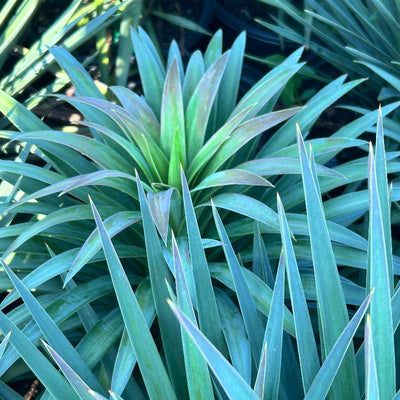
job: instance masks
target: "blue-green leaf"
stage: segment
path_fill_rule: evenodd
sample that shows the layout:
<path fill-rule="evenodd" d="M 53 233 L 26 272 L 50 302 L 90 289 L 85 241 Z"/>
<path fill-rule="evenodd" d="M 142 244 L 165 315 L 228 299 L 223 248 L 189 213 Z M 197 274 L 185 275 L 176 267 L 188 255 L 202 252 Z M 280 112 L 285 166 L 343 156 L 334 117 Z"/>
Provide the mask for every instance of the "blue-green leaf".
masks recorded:
<path fill-rule="evenodd" d="M 365 357 L 365 373 L 366 379 L 365 386 L 366 400 L 379 400 L 379 391 L 377 374 L 376 367 L 373 339 L 372 336 L 371 323 L 370 316 L 371 315 L 367 314 L 364 337 Z"/>
<path fill-rule="evenodd" d="M 149 273 L 160 331 L 166 357 L 168 368 L 177 396 L 185 396 L 187 391 L 184 367 L 181 362 L 183 355 L 181 338 L 179 325 L 172 317 L 172 313 L 165 301 L 169 294 L 165 281 L 167 280 L 171 287 L 171 275 L 166 264 L 162 251 L 161 246 L 141 182 L 138 176 L 136 176 L 141 209 L 148 264 Z"/>
<path fill-rule="evenodd" d="M 9 341 L 32 371 L 56 400 L 63 400 L 66 398 L 73 400 L 80 400 L 73 389 L 53 366 L 24 334 L 3 312 L 0 312 L 0 329 L 3 331 L 11 331 Z"/>
<path fill-rule="evenodd" d="M 283 254 L 282 254 L 279 262 L 272 299 L 270 312 L 268 317 L 267 324 L 264 336 L 264 345 L 267 344 L 267 352 L 266 357 L 267 361 L 265 375 L 264 389 L 262 398 L 266 400 L 268 399 L 275 400 L 278 398 L 280 382 L 282 355 L 283 314 L 285 285 L 285 262 Z"/>
<path fill-rule="evenodd" d="M 223 290 L 216 288 L 216 297 L 224 335 L 227 345 L 231 362 L 233 366 L 250 386 L 251 383 L 252 367 L 252 359 L 250 345 L 249 341 L 240 311 L 233 301 Z"/>
<path fill-rule="evenodd" d="M 203 180 L 199 185 L 195 187 L 192 191 L 193 192 L 206 189 L 212 187 L 220 187 L 230 185 L 239 185 L 260 186 L 273 187 L 273 185 L 269 182 L 257 174 L 240 169 L 230 169 L 228 170 L 220 171 L 210 175 Z"/>
<path fill-rule="evenodd" d="M 277 201 L 281 234 L 283 254 L 286 267 L 288 283 L 295 325 L 297 346 L 298 351 L 304 392 L 306 393 L 315 377 L 319 369 L 320 365 L 315 339 L 308 309 L 298 267 L 292 243 L 288 224 L 281 199 L 278 194 Z"/>
<path fill-rule="evenodd" d="M 306 395 L 305 400 L 322 399 L 326 397 L 348 349 L 360 323 L 369 305 L 373 291 L 367 296 L 367 297 L 362 304 L 353 317 L 349 322 L 331 349 L 326 359 Z"/>
<path fill-rule="evenodd" d="M 185 113 L 186 140 L 187 150 L 187 158 L 192 161 L 203 145 L 208 121 L 211 111 L 221 80 L 224 71 L 228 60 L 229 53 L 227 52 L 220 57 L 207 69 L 197 86 L 190 100 Z"/>
<path fill-rule="evenodd" d="M 11 330 L 3 339 L 0 345 L 0 361 L 4 353 L 6 347 L 8 343 L 11 332 Z"/>
<path fill-rule="evenodd" d="M 213 344 L 224 354 L 225 345 L 219 316 L 207 261 L 205 254 L 195 213 L 186 178 L 183 171 L 181 173 L 183 199 L 185 214 L 186 228 L 188 237 L 190 254 L 196 291 L 196 301 L 200 328 Z"/>
<path fill-rule="evenodd" d="M 370 212 L 369 221 L 369 236 L 368 259 L 367 286 L 370 290 L 375 287 L 375 293 L 372 299 L 370 308 L 372 337 L 376 361 L 376 366 L 379 389 L 379 394 L 382 399 L 394 397 L 396 386 L 394 341 L 394 334 L 392 318 L 391 295 L 386 247 L 385 237 L 384 222 L 380 200 L 380 198 L 375 160 L 371 143 L 370 148 L 368 171 L 369 195 L 369 208 Z"/>
<path fill-rule="evenodd" d="M 217 127 L 222 126 L 231 114 L 236 104 L 241 76 L 244 52 L 246 41 L 246 33 L 242 32 L 235 40 L 232 45 L 227 65 L 221 81 L 219 93 L 217 100 L 217 106 L 218 116 Z M 224 95 L 229 92 L 229 96 Z"/>
<path fill-rule="evenodd" d="M 178 64 L 176 57 L 172 62 L 167 72 L 164 85 L 161 109 L 161 123 L 160 136 L 161 146 L 169 158 L 171 154 L 175 136 L 177 135 L 179 148 L 177 148 L 180 162 L 185 166 L 186 164 L 186 153 L 185 130 L 184 112 Z"/>
<path fill-rule="evenodd" d="M 163 90 L 163 86 L 165 79 L 165 72 L 158 55 L 153 46 L 149 45 L 150 40 L 146 40 L 146 33 L 141 29 L 139 29 L 139 34 L 133 29 L 131 29 L 131 35 L 135 54 L 146 100 L 158 118 L 160 115 L 162 94 Z"/>
<path fill-rule="evenodd" d="M 213 345 L 186 316 L 178 307 L 169 300 L 168 303 L 176 317 L 182 325 L 188 334 L 197 346 L 213 372 L 216 378 L 220 383 L 227 395 L 231 399 L 236 399 L 257 400 L 257 396 L 236 370 L 235 370 Z"/>
<path fill-rule="evenodd" d="M 263 335 L 263 327 L 253 298 L 243 275 L 242 268 L 239 263 L 217 210 L 213 202 L 212 204 L 213 214 L 219 237 L 221 241 L 224 245 L 223 248 L 233 279 L 236 293 L 246 329 L 250 342 L 253 358 L 256 364 L 258 362 L 262 351 Z"/>
<path fill-rule="evenodd" d="M 126 329 L 124 329 L 121 339 L 118 351 L 114 364 L 111 382 L 111 390 L 117 394 L 122 394 L 126 388 L 125 393 L 129 388 L 129 382 L 132 377 L 132 373 L 137 361 L 136 356 L 132 347 L 129 336 Z M 145 320 L 150 328 L 155 318 L 155 310 L 153 298 L 149 279 L 145 277 L 138 286 L 135 295 L 143 313 Z M 136 396 L 137 395 L 131 392 L 132 396 Z"/>
<path fill-rule="evenodd" d="M 95 389 L 101 392 L 103 389 L 95 376 L 88 366 L 84 363 L 79 354 L 64 335 L 60 328 L 57 325 L 28 289 L 8 266 L 7 264 L 0 260 L 1 263 L 10 279 L 17 290 L 35 321 L 45 337 L 61 355 L 82 378 Z"/>
<path fill-rule="evenodd" d="M 138 364 L 151 400 L 155 400 L 161 398 L 175 400 L 176 397 L 168 376 L 161 359 L 142 312 L 116 252 L 98 212 L 93 203 L 91 203 L 93 212 L 112 280 L 125 325 L 127 331 L 137 358 Z"/>
<path fill-rule="evenodd" d="M 167 70 L 171 65 L 174 59 L 176 59 L 178 64 L 179 74 L 181 86 L 183 84 L 184 76 L 184 70 L 182 57 L 181 52 L 177 43 L 176 40 L 172 40 L 171 44 L 170 45 L 168 53 L 167 66 Z"/>
<path fill-rule="evenodd" d="M 94 395 L 90 394 L 91 390 L 90 388 L 81 378 L 62 358 L 59 354 L 46 343 L 43 340 L 42 342 L 46 349 L 50 354 L 74 389 L 82 400 L 91 400 L 95 399 L 102 400 L 106 400 L 106 398 L 97 393 Z"/>
<path fill-rule="evenodd" d="M 264 241 L 260 231 L 259 223 L 254 221 L 253 250 L 252 269 L 255 274 L 261 279 L 271 288 L 272 288 L 274 284 L 274 280 L 271 267 L 266 250 Z"/>
<path fill-rule="evenodd" d="M 89 96 L 102 99 L 105 99 L 104 95 L 101 92 L 89 74 L 79 62 L 65 49 L 61 47 L 57 46 L 52 46 L 49 50 L 59 64 L 63 69 L 69 76 L 74 85 L 75 92 L 79 96 Z"/>
<path fill-rule="evenodd" d="M 191 400 L 213 398 L 213 391 L 210 377 L 206 363 L 201 354 L 182 326 L 181 325 L 183 347 L 189 394 Z M 195 326 L 197 326 L 196 318 L 191 300 L 186 278 L 178 248 L 175 238 L 173 236 L 172 241 L 175 272 L 176 288 L 178 305 L 182 311 Z"/>
<path fill-rule="evenodd" d="M 266 373 L 267 361 L 267 352 L 268 346 L 267 342 L 265 342 L 260 361 L 258 368 L 256 380 L 254 386 L 254 391 L 260 399 L 262 399 L 264 394 L 265 386 Z"/>
<path fill-rule="evenodd" d="M 201 52 L 198 50 L 193 53 L 188 62 L 184 79 L 182 91 L 183 95 L 184 108 L 186 108 L 200 80 L 204 73 L 204 65 L 203 58 Z"/>
<path fill-rule="evenodd" d="M 375 159 L 376 165 L 377 187 L 381 209 L 383 229 L 386 252 L 387 266 L 389 282 L 390 293 L 392 296 L 394 287 L 393 282 L 394 278 L 393 271 L 392 239 L 391 232 L 390 210 L 391 206 L 388 184 L 385 147 L 384 140 L 383 119 L 381 106 L 379 108 L 377 126 Z"/>
<path fill-rule="evenodd" d="M 322 353 L 326 357 L 348 323 L 348 315 L 343 290 L 341 283 L 323 209 L 319 185 L 315 180 L 314 168 L 310 163 L 299 127 L 297 127 L 297 136 L 302 172 L 302 176 L 310 236 L 311 248 L 316 286 L 318 311 L 321 324 L 321 333 L 323 346 Z M 357 374 L 353 347 L 351 345 L 333 384 L 331 392 L 335 399 L 352 398 L 358 398 Z"/>

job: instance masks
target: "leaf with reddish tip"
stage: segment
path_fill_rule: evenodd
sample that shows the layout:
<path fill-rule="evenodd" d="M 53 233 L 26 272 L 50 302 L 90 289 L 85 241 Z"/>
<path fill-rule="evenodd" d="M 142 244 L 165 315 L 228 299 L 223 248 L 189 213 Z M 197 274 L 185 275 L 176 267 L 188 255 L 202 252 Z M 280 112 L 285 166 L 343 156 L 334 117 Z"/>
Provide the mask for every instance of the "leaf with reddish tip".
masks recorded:
<path fill-rule="evenodd" d="M 167 240 L 169 224 L 170 207 L 171 203 L 171 197 L 175 189 L 171 188 L 165 191 L 155 192 L 149 192 L 147 195 L 147 199 L 152 217 L 156 227 L 165 245 L 167 244 Z"/>

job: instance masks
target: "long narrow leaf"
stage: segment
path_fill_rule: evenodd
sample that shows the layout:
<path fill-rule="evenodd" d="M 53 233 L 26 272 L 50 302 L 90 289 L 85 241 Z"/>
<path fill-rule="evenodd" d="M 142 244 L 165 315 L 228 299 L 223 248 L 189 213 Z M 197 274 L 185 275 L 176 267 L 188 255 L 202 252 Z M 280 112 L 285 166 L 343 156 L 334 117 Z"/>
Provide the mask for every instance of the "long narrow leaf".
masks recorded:
<path fill-rule="evenodd" d="M 96 397 L 90 394 L 90 387 L 82 380 L 80 376 L 76 374 L 68 364 L 61 358 L 59 354 L 52 349 L 48 344 L 43 341 L 42 342 L 46 349 L 50 354 L 68 380 L 71 384 L 74 389 L 82 400 L 91 400 L 96 399 L 101 400 L 105 400 L 106 398 L 98 394 L 97 393 Z"/>
<path fill-rule="evenodd" d="M 194 281 L 196 289 L 196 301 L 200 328 L 212 343 L 224 354 L 224 340 L 219 316 L 207 261 L 201 239 L 200 232 L 188 186 L 183 170 L 181 174 L 183 199 L 184 205 L 186 226 L 189 244 L 190 254 L 193 271 Z"/>
<path fill-rule="evenodd" d="M 186 141 L 188 155 L 188 159 L 192 160 L 201 148 L 203 146 L 208 120 L 218 89 L 228 59 L 229 53 L 225 53 L 212 64 L 203 76 L 195 90 L 187 107 L 185 115 L 186 123 Z"/>
<path fill-rule="evenodd" d="M 283 314 L 284 299 L 285 283 L 285 263 L 284 256 L 282 255 L 279 262 L 278 268 L 271 305 L 271 307 L 264 336 L 264 344 L 267 344 L 267 352 L 266 356 L 267 362 L 266 366 L 263 399 L 268 399 L 275 400 L 278 398 L 280 382 L 282 357 Z"/>
<path fill-rule="evenodd" d="M 167 280 L 171 287 L 171 276 L 163 256 L 161 246 L 141 182 L 137 175 L 137 183 L 140 202 L 148 263 L 149 272 L 158 321 L 160 327 L 162 339 L 168 367 L 177 396 L 185 396 L 187 391 L 184 367 L 181 362 L 183 358 L 181 341 L 180 328 L 178 323 L 172 319 L 171 311 L 165 301 L 169 296 L 165 281 Z"/>
<path fill-rule="evenodd" d="M 305 149 L 304 142 L 298 126 L 297 136 L 302 172 L 302 176 L 310 235 L 311 248 L 315 278 L 318 303 L 318 314 L 320 318 L 323 348 L 323 355 L 327 355 L 348 323 L 348 317 L 343 290 L 341 284 L 323 210 L 319 186 Z M 351 345 L 349 350 L 344 360 L 332 386 L 332 394 L 336 399 L 359 398 L 354 352 Z"/>
<path fill-rule="evenodd" d="M 290 232 L 283 206 L 278 194 L 277 201 L 281 232 L 282 244 L 284 259 L 286 266 L 288 282 L 296 332 L 296 338 L 298 351 L 304 392 L 306 393 L 310 386 L 318 371 L 320 366 L 316 343 L 304 292 L 296 259 L 291 239 Z"/>
<path fill-rule="evenodd" d="M 57 325 L 27 288 L 9 267 L 7 264 L 0 260 L 0 261 L 8 276 L 13 283 L 30 312 L 46 339 L 58 350 L 60 354 L 71 366 L 86 381 L 95 389 L 100 392 L 104 391 L 94 374 L 83 361 L 76 350 L 71 344 Z"/>
<path fill-rule="evenodd" d="M 323 399 L 327 395 L 329 390 L 348 349 L 355 333 L 369 305 L 373 291 L 372 290 L 341 334 L 332 348 L 306 395 L 305 400 Z"/>
<path fill-rule="evenodd" d="M 0 361 L 3 355 L 5 350 L 8 343 L 11 332 L 11 330 L 3 339 L 0 345 Z"/>
<path fill-rule="evenodd" d="M 377 183 L 380 207 L 381 207 L 383 229 L 384 233 L 384 239 L 386 251 L 387 266 L 390 292 L 391 296 L 393 293 L 393 282 L 394 278 L 393 271 L 392 241 L 390 215 L 390 204 L 391 206 L 388 184 L 385 147 L 384 140 L 383 119 L 381 106 L 379 108 L 377 125 L 376 144 L 376 151 L 375 155 Z"/>
<path fill-rule="evenodd" d="M 220 239 L 224 245 L 223 249 L 232 275 L 235 287 L 236 295 L 238 299 L 243 318 L 248 336 L 250 340 L 251 348 L 254 361 L 258 363 L 262 351 L 263 335 L 263 330 L 260 318 L 258 314 L 254 300 L 251 295 L 243 274 L 242 269 L 238 261 L 223 224 L 214 204 L 212 202 L 212 209 L 215 222 Z"/>
<path fill-rule="evenodd" d="M 111 276 L 127 331 L 137 358 L 140 370 L 142 375 L 148 392 L 151 399 L 165 398 L 166 399 L 176 399 L 172 386 L 146 322 L 142 312 L 114 248 L 98 212 L 93 203 L 91 203 L 94 216 Z"/>
<path fill-rule="evenodd" d="M 394 343 L 394 335 L 392 318 L 391 295 L 385 237 L 385 231 L 379 192 L 376 166 L 371 143 L 370 148 L 368 172 L 370 210 L 369 225 L 369 236 L 367 284 L 370 289 L 375 288 L 375 293 L 370 308 L 372 337 L 376 361 L 376 365 L 379 389 L 379 394 L 382 399 L 394 397 L 396 386 Z"/>
<path fill-rule="evenodd" d="M 168 300 L 168 303 L 176 317 L 194 342 L 200 351 L 228 396 L 230 399 L 241 399 L 256 400 L 257 396 L 253 391 L 238 373 L 212 344 L 194 325 L 178 307 Z"/>
<path fill-rule="evenodd" d="M 3 331 L 12 331 L 9 341 L 37 377 L 56 400 L 64 400 L 66 396 L 71 399 L 78 400 L 79 398 L 73 389 L 53 366 L 27 337 L 18 328 L 4 313 L 0 312 L 0 329 Z"/>
<path fill-rule="evenodd" d="M 249 384 L 251 383 L 252 367 L 252 359 L 250 345 L 249 341 L 240 311 L 232 299 L 222 290 L 218 289 L 216 292 L 216 297 L 224 335 L 227 345 L 232 365 L 241 375 L 245 381 Z"/>
<path fill-rule="evenodd" d="M 179 150 L 178 148 L 180 162 L 185 166 L 186 162 L 185 124 L 184 120 L 183 103 L 178 64 L 176 59 L 174 59 L 166 75 L 162 100 L 161 111 L 161 127 L 160 134 L 161 146 L 168 156 L 170 156 L 175 136 L 176 134 L 178 136 L 178 140 Z"/>
<path fill-rule="evenodd" d="M 185 363 L 187 375 L 189 394 L 191 400 L 200 400 L 213 397 L 213 391 L 210 377 L 206 363 L 201 354 L 193 342 L 187 334 L 182 326 L 182 337 Z M 191 321 L 196 326 L 197 324 L 196 319 L 191 301 L 184 270 L 175 238 L 173 237 L 172 242 L 176 284 L 177 297 L 178 305 L 182 311 Z"/>
<path fill-rule="evenodd" d="M 366 396 L 366 400 L 370 400 L 374 399 L 379 400 L 379 391 L 377 374 L 376 367 L 375 357 L 371 327 L 371 322 L 369 313 L 367 315 L 364 337 L 365 337 L 364 343 L 365 349 L 365 381 L 366 385 L 365 390 Z"/>

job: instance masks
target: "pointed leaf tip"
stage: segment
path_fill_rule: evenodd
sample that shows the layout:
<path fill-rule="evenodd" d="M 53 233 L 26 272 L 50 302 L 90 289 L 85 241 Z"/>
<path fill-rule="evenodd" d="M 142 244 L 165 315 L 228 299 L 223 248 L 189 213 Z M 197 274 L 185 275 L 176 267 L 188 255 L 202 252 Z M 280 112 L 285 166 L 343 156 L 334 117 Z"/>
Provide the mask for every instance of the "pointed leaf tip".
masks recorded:
<path fill-rule="evenodd" d="M 376 287 L 375 286 L 373 287 L 372 288 L 370 292 L 370 296 L 372 296 L 375 291 Z"/>
<path fill-rule="evenodd" d="M 301 132 L 300 127 L 298 123 L 296 123 L 296 135 L 297 141 L 300 146 L 301 143 L 304 147 L 304 140 Z"/>
<path fill-rule="evenodd" d="M 369 141 L 369 150 L 372 154 L 373 148 L 373 146 L 372 141 Z"/>

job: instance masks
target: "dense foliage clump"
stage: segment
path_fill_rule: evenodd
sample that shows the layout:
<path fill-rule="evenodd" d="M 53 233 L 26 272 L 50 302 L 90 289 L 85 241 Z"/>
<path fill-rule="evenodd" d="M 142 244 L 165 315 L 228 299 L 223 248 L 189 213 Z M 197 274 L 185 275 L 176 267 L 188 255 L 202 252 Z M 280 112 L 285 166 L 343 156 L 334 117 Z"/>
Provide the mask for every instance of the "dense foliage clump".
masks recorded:
<path fill-rule="evenodd" d="M 100 39 L 115 12 L 126 41 L 118 56 L 134 54 L 137 79 L 135 91 L 126 87 L 131 62 L 117 64 L 95 80 L 74 55 L 65 41 L 39 42 L 36 56 L 54 60 L 62 71 L 63 85 L 39 90 L 57 100 L 54 105 L 71 111 L 70 125 L 60 128 L 34 114 L 29 99 L 0 84 L 0 109 L 3 115 L 0 137 L 4 142 L 0 164 L 0 286 L 4 294 L 0 307 L 0 398 L 21 400 L 22 386 L 38 379 L 37 397 L 43 399 L 279 399 L 390 399 L 398 397 L 398 326 L 400 322 L 399 260 L 391 226 L 398 221 L 395 205 L 400 198 L 400 191 L 395 179 L 399 171 L 397 101 L 368 109 L 350 105 L 357 117 L 328 133 L 317 123 L 345 94 L 371 90 L 363 78 L 347 81 L 346 75 L 332 80 L 309 96 L 287 96 L 298 76 L 318 77 L 318 70 L 310 74 L 301 60 L 304 48 L 291 52 L 244 92 L 240 86 L 246 50 L 246 32 L 239 35 L 228 50 L 224 51 L 222 31 L 216 31 L 203 52 L 196 50 L 186 59 L 174 40 L 164 58 L 147 30 L 128 26 L 138 24 L 138 5 L 128 1 L 114 8 L 105 7 L 88 25 Z M 180 26 L 206 33 L 188 20 L 159 14 Z M 78 0 L 59 21 L 70 21 L 81 8 Z M 306 98 L 305 103 L 283 108 L 289 98 Z M 78 26 L 76 21 L 63 28 L 58 21 L 52 34 Z M 70 81 L 74 92 L 58 93 Z M 12 71 L 3 79 L 19 84 Z M 9 156 L 10 147 L 18 153 L 15 159 Z M 25 65 L 29 72 L 36 58 Z M 89 3 L 84 10 L 92 17 Z"/>

